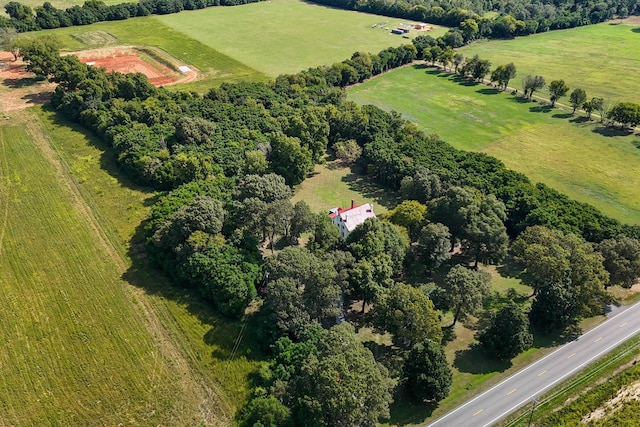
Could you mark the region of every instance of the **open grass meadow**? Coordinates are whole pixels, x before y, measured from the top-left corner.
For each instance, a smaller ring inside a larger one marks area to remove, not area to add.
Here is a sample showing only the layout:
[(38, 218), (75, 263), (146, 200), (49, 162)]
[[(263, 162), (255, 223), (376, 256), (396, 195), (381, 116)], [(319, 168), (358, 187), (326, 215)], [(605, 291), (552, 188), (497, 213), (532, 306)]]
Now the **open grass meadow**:
[(578, 114), (571, 116), (570, 112), (545, 108), (536, 103), (525, 102), (520, 98), (476, 83), (460, 80), (436, 69), (414, 66), (396, 70), (349, 89), (350, 98), (362, 104), (374, 104), (386, 110), (396, 110), (428, 132), (437, 134), (447, 142), (460, 149), (481, 151), (501, 159), (508, 167), (525, 174), (534, 181), (542, 182), (580, 201), (594, 205), (606, 214), (628, 223), (640, 223), (640, 200), (637, 196), (637, 189), (640, 184), (640, 151), (637, 147), (638, 137), (611, 129), (602, 129), (594, 122), (587, 121)]
[[(491, 60), (494, 69), (497, 65), (513, 62), (516, 66), (518, 75), (509, 85), (522, 89), (521, 78), (527, 74), (542, 75), (548, 83), (553, 80), (563, 79), (572, 90), (578, 87), (583, 88), (589, 97), (601, 97), (613, 103), (624, 101), (640, 103), (640, 82), (637, 75), (640, 70), (640, 52), (637, 47), (640, 43), (640, 20), (626, 20), (621, 22), (617, 21), (565, 30), (554, 31), (508, 40), (497, 40), (477, 42), (460, 50), (466, 57), (478, 54), (481, 58)], [(560, 102), (568, 103), (568, 98), (563, 98)]]
[[(371, 27), (375, 24), (387, 22), (390, 29), (404, 22), (399, 19), (330, 8), (305, 2), (301, 0), (272, 0), (235, 7), (218, 7), (154, 17), (158, 21), (254, 69), (273, 77), (280, 74), (293, 73), (320, 65), (330, 65), (348, 58), (356, 51), (365, 51), (375, 53), (390, 46), (397, 46), (411, 42), (398, 35), (391, 35), (389, 30)], [(436, 37), (445, 33), (447, 28), (439, 27), (427, 33)], [(412, 31), (410, 37), (416, 36), (418, 32)]]
[(197, 424), (200, 400), (187, 381), (155, 340), (144, 307), (122, 278), (118, 263), (96, 231), (95, 225), (56, 164), (53, 154), (42, 149), (43, 141), (29, 132), (30, 126), (22, 121), (3, 122), (0, 128), (0, 287), (0, 336), (3, 344), (0, 353), (0, 423), (4, 425), (38, 426), (45, 425), (91, 425), (102, 424), (155, 425), (167, 422), (183, 425)]

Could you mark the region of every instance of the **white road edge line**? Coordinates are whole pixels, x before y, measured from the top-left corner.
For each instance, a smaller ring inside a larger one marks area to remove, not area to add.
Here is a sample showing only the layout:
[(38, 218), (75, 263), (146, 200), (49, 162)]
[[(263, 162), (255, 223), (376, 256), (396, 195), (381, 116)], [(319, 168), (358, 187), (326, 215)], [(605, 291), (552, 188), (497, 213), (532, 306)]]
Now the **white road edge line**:
[[(470, 400), (427, 425), (425, 427), (431, 427), (455, 413), (461, 410), (465, 407), (486, 394), (499, 387), (504, 383), (531, 369), (535, 368), (535, 366), (554, 354), (563, 350), (575, 342), (575, 340), (566, 344), (533, 363), (534, 364), (529, 365), (500, 382), (499, 383)], [(609, 322), (618, 317), (639, 303), (638, 303), (634, 304), (615, 314), (612, 318), (607, 320), (581, 336), (580, 339), (590, 335)]]
[[(637, 333), (640, 332), (640, 327), (632, 333), (624, 337), (576, 367), (559, 377), (555, 380), (538, 391), (537, 396), (557, 383), (561, 381), (595, 360), (601, 357), (601, 356), (630, 338)], [(526, 399), (509, 409), (504, 413), (507, 415), (514, 411), (532, 398)], [(495, 422), (503, 418), (505, 415), (503, 414), (484, 425), (484, 427), (492, 425)]]

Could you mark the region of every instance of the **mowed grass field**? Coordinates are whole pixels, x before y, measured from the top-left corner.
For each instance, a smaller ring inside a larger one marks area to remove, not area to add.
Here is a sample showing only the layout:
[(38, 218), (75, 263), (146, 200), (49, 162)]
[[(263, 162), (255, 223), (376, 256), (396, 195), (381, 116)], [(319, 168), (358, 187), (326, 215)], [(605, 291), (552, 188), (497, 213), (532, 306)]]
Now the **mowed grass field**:
[[(330, 8), (305, 2), (301, 0), (272, 0), (235, 7), (218, 7), (154, 17), (158, 21), (216, 50), (272, 77), (286, 73), (294, 73), (307, 68), (322, 65), (330, 65), (348, 58), (356, 51), (376, 53), (385, 48), (409, 43), (411, 41), (382, 28), (371, 28), (375, 24), (387, 22), (389, 29), (409, 21), (405, 20)], [(445, 33), (447, 29), (442, 26), (426, 33), (436, 37)], [(420, 33), (411, 30), (409, 36), (414, 37)]]
[[(572, 29), (547, 32), (511, 40), (496, 40), (479, 42), (459, 50), (466, 56), (472, 56), (477, 53), (481, 58), (491, 60), (494, 69), (497, 65), (513, 62), (516, 66), (518, 75), (509, 85), (522, 89), (521, 78), (527, 74), (542, 75), (548, 83), (553, 80), (563, 79), (572, 90), (578, 87), (583, 88), (589, 97), (601, 97), (614, 103), (624, 101), (640, 103), (640, 81), (637, 76), (640, 71), (640, 22), (636, 19), (586, 26)], [(568, 104), (568, 97), (560, 101)]]
[(524, 102), (511, 94), (500, 93), (486, 86), (467, 82), (462, 84), (446, 73), (441, 73), (433, 69), (416, 66), (396, 70), (349, 89), (350, 98), (362, 104), (374, 104), (384, 109), (400, 111), (407, 119), (415, 122), (428, 133), (435, 133), (459, 149), (481, 151), (499, 158), (510, 168), (523, 173), (536, 182), (542, 182), (580, 201), (592, 204), (608, 215), (628, 223), (640, 223), (640, 200), (637, 196), (640, 183), (640, 150), (636, 147), (638, 136), (616, 136), (616, 132), (598, 133), (596, 123), (577, 120), (566, 111), (545, 109), (534, 103)]
[(95, 228), (88, 214), (56, 164), (53, 154), (39, 145), (47, 142), (27, 131), (31, 128), (27, 121), (4, 123), (0, 127), (0, 335), (2, 341), (0, 361), (0, 424), (25, 426), (60, 425), (155, 425), (170, 422), (177, 425), (194, 425), (200, 420), (198, 407), (202, 401), (186, 379), (157, 342), (143, 304), (123, 279), (121, 266)]

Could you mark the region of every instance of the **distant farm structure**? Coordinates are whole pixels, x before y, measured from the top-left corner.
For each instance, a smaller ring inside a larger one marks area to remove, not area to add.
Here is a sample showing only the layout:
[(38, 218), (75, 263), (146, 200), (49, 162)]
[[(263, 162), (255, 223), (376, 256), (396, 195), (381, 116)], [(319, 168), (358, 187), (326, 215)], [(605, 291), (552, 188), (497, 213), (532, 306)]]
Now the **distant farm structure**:
[(408, 37), (407, 34), (412, 30), (420, 32), (424, 32), (432, 30), (433, 26), (423, 23), (413, 23), (407, 24), (401, 23), (394, 28), (390, 28), (387, 21), (380, 23), (372, 24), (371, 28), (381, 28), (386, 30), (393, 34), (403, 35), (403, 37)]

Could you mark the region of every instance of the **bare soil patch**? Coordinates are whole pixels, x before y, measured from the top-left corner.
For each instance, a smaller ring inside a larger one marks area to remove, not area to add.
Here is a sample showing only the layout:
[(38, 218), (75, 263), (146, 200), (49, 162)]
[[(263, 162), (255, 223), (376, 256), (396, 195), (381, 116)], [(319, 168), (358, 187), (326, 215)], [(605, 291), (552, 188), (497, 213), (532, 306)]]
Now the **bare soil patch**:
[(5, 112), (23, 109), (36, 104), (42, 104), (48, 100), (55, 86), (55, 85), (46, 81), (37, 79), (34, 74), (25, 70), (24, 64), (21, 60), (15, 61), (12, 54), (8, 52), (0, 52), (0, 112)]
[(606, 402), (603, 407), (598, 408), (586, 416), (581, 421), (584, 425), (592, 421), (597, 421), (604, 418), (614, 412), (618, 410), (627, 402), (631, 400), (640, 400), (640, 380), (633, 383), (622, 388), (615, 397)]
[(91, 65), (102, 67), (109, 71), (115, 71), (123, 73), (143, 73), (155, 87), (191, 81), (197, 77), (197, 71), (193, 66), (188, 66), (190, 71), (182, 73), (178, 68), (186, 65), (158, 49), (146, 47), (142, 48), (130, 46), (115, 47), (82, 51), (73, 53), (84, 63)]

